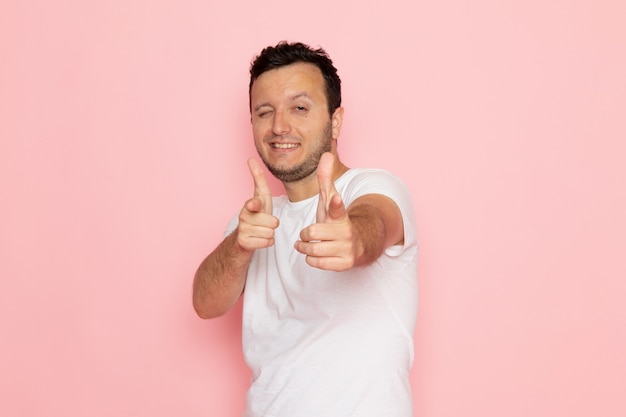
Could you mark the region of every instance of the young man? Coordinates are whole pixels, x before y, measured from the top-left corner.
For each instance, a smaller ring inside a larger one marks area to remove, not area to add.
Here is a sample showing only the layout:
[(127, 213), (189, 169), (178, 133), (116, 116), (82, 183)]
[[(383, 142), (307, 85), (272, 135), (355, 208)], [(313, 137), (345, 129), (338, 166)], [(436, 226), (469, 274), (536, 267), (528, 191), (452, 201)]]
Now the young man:
[(338, 159), (337, 144), (344, 113), (341, 103), (340, 80), (330, 58), (322, 49), (312, 49), (304, 44), (282, 42), (274, 47), (265, 48), (252, 64), (249, 96), (253, 135), (258, 154), (269, 171), (283, 183), (287, 196), (272, 197), (260, 164), (252, 157), (248, 163), (254, 186), (254, 193), (228, 227), (226, 239), (200, 264), (194, 279), (193, 303), (198, 315), (204, 319), (225, 314), (243, 293), (244, 299), (243, 326), (243, 345), (245, 358), (252, 371), (252, 382), (247, 396), (246, 417), (350, 417), (407, 417), (413, 415), (409, 375), (413, 359), (413, 336), (417, 306), (417, 248), (414, 215), (409, 194), (401, 181), (386, 171), (374, 169), (349, 169)]

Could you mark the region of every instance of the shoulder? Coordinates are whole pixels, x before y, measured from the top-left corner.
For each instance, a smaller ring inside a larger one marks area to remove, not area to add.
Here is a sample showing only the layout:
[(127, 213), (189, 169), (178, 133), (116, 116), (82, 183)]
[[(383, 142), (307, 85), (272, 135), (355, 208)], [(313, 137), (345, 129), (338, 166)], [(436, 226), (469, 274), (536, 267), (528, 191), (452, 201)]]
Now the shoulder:
[(399, 199), (404, 200), (410, 197), (408, 189), (403, 181), (398, 177), (387, 170), (374, 168), (354, 168), (349, 170), (341, 177), (337, 180), (336, 185), (338, 190), (347, 202), (351, 201), (365, 194), (381, 194), (389, 197), (395, 200)]
[(385, 196), (392, 200), (399, 209), (404, 223), (404, 232), (405, 246), (410, 246), (416, 243), (416, 227), (415, 212), (411, 195), (408, 188), (403, 180), (385, 169), (367, 168), (356, 168), (348, 170), (337, 182), (336, 186), (344, 201), (347, 207), (358, 198), (372, 194), (377, 194)]

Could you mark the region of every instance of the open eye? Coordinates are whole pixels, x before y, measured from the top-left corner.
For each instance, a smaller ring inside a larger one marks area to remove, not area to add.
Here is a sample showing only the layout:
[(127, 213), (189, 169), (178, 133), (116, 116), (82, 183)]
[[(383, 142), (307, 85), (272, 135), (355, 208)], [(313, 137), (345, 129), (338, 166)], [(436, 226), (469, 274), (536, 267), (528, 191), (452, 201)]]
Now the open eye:
[(295, 109), (296, 111), (301, 112), (306, 112), (307, 110), (307, 108), (303, 106), (296, 106)]

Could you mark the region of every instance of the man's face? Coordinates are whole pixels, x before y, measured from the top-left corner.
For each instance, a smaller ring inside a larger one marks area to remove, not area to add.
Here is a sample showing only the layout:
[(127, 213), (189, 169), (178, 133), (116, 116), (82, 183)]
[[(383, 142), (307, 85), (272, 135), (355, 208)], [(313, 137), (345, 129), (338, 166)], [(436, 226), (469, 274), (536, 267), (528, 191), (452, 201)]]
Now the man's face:
[(255, 144), (261, 158), (272, 174), (283, 182), (295, 182), (307, 177), (314, 173), (323, 153), (331, 150), (332, 140), (338, 137), (341, 125), (342, 109), (337, 109), (331, 118), (328, 111), (324, 80), (320, 70), (314, 64), (304, 63), (297, 63), (264, 72), (254, 81), (251, 91), (251, 119)]

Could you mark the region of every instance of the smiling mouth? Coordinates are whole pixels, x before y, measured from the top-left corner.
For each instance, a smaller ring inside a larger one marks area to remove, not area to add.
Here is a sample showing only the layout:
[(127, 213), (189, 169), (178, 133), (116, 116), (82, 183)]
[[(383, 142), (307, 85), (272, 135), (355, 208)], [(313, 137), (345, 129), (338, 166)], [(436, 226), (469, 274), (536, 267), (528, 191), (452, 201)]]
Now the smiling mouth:
[(272, 148), (277, 149), (291, 149), (295, 148), (299, 146), (299, 144), (291, 143), (272, 143), (271, 146)]

